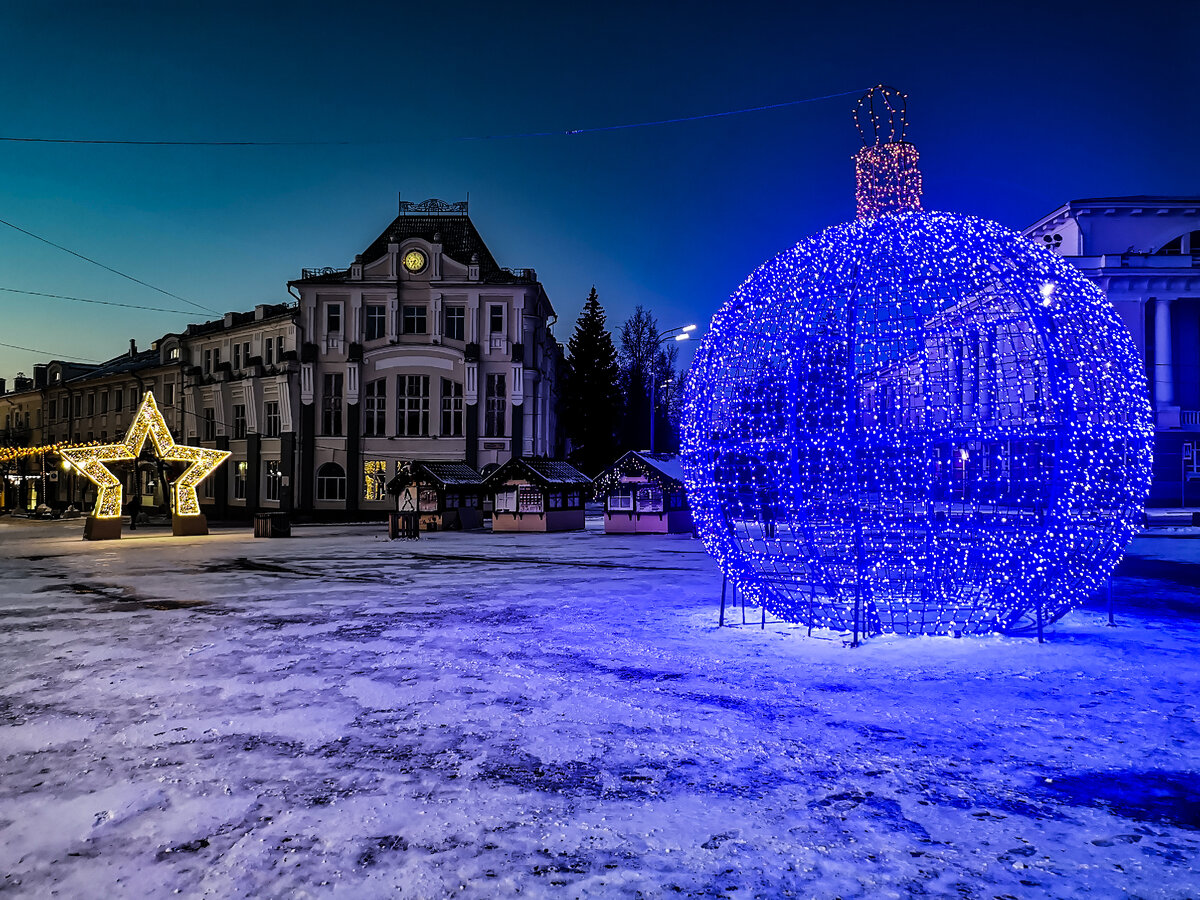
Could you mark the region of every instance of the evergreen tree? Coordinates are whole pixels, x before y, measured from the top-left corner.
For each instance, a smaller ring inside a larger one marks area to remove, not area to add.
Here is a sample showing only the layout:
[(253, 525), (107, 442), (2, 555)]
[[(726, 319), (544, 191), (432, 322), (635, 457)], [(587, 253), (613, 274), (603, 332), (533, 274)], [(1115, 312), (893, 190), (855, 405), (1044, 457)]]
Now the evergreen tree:
[(606, 326), (606, 315), (593, 285), (577, 321), (575, 330), (568, 343), (569, 357), (562, 407), (565, 432), (572, 445), (571, 461), (588, 475), (594, 476), (613, 462), (617, 454), (616, 435), (620, 413), (619, 371), (616, 352), (611, 335)]

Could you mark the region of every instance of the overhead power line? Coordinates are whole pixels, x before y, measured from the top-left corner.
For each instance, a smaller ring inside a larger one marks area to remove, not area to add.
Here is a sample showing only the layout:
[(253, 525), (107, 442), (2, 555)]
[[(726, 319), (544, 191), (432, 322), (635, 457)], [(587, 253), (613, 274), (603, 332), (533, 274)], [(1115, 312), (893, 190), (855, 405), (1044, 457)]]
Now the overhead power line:
[(102, 300), (78, 297), (6, 287), (0, 287), (0, 292), (6, 292), (55, 299), (141, 310), (172, 313), (178, 315), (191, 315), (191, 313), (181, 310)]
[(6, 343), (0, 341), (0, 347), (30, 352), (52, 358), (62, 359), (69, 361), (79, 361), (93, 363), (98, 363), (102, 361), (98, 360), (79, 356), (56, 355), (51, 351), (44, 350)]
[(121, 277), (201, 310), (216, 315), (220, 315), (217, 311), (144, 281), (45, 238), (4, 219), (0, 219), (0, 223), (39, 241), (106, 270)]
[[(0, 142), (94, 145), (209, 147), (258, 147), (353, 146), (407, 144), (412, 142), (412, 136), (393, 140), (306, 140), (300, 141), (256, 140), (191, 140), (59, 138), (32, 136), (0, 136)], [(527, 132), (447, 137), (440, 140), (459, 141), (484, 141), (559, 136), (571, 136), (667, 125), (733, 116), (785, 108), (864, 93), (865, 87), (851, 90), (770, 104), (711, 113), (613, 125)]]

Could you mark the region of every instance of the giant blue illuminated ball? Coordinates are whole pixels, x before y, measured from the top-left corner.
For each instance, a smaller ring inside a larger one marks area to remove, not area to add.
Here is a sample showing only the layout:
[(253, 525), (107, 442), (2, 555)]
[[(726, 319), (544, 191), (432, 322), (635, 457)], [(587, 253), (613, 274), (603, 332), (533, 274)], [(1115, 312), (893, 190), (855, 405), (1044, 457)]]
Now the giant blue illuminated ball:
[(934, 634), (1012, 631), (1055, 620), (1098, 591), (1139, 524), (1150, 479), (1153, 429), (1145, 377), (1133, 340), (1101, 290), (1052, 252), (988, 220), (936, 212), (905, 211), (829, 228), (779, 255), (754, 272), (717, 313), (687, 375), (681, 449), (693, 514), (705, 546), (747, 598), (787, 621), (843, 631)]

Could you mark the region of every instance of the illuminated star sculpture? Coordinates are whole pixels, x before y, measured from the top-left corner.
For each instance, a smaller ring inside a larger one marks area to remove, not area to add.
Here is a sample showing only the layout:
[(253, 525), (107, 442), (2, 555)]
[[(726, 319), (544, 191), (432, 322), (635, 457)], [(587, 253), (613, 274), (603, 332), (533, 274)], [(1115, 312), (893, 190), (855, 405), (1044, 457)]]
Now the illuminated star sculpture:
[(123, 441), (115, 444), (60, 449), (60, 454), (98, 487), (98, 494), (93, 514), (94, 518), (109, 519), (120, 517), (122, 507), (122, 482), (107, 467), (107, 463), (138, 458), (147, 439), (151, 440), (157, 456), (164, 461), (191, 463), (172, 486), (173, 499), (172, 508), (176, 516), (197, 516), (201, 513), (196, 491), (196, 486), (232, 454), (226, 451), (176, 444), (156, 404), (152, 393), (147, 392)]

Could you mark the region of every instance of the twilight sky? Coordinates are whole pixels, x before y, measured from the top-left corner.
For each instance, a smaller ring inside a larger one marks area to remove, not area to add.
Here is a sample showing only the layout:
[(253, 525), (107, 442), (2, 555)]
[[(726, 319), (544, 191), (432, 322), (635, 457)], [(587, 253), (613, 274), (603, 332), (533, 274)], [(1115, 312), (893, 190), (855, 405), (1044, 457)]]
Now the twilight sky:
[[(345, 266), (394, 218), (397, 199), (470, 199), (472, 218), (502, 266), (535, 267), (559, 313), (558, 338), (565, 344), (590, 286), (595, 283), (614, 331), (638, 302), (651, 307), (663, 328), (707, 319), (755, 267), (805, 236), (853, 216), (853, 96), (738, 116), (597, 134), (463, 141), (460, 137), (585, 128), (697, 115), (893, 84), (909, 92), (910, 138), (921, 150), (927, 207), (983, 215), (1018, 230), (1070, 198), (1127, 194), (1200, 194), (1200, 4), (1187, 2), (1146, 9), (1125, 3), (907, 3), (453, 4), (12, 2), (0, 10), (0, 136), (159, 140), (352, 141), (345, 146), (145, 147), (0, 142), (0, 218), (219, 313), (287, 299), (286, 283), (305, 266)], [(213, 315), (137, 285), (0, 225), (0, 286), (181, 310), (149, 312), (0, 293), (0, 342), (46, 352), (0, 348), (0, 378), (49, 358), (104, 359)]]

